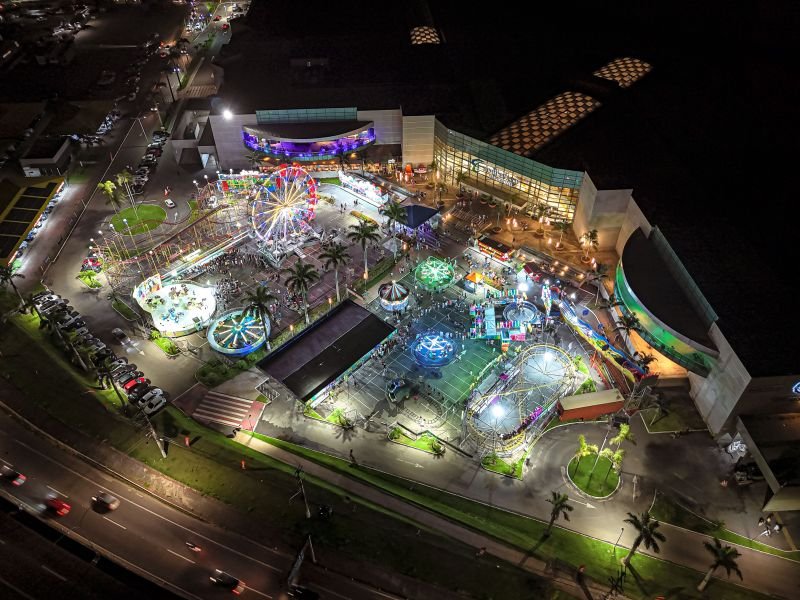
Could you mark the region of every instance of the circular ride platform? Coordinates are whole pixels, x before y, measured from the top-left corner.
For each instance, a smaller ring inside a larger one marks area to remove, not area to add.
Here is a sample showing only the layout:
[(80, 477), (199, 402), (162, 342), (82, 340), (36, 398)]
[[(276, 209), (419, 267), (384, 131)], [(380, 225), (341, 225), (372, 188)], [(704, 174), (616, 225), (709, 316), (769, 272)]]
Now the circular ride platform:
[(435, 292), (442, 291), (455, 281), (455, 272), (453, 264), (447, 261), (431, 256), (417, 266), (414, 272), (414, 278), (418, 284), (428, 291)]
[(411, 343), (411, 354), (418, 365), (428, 368), (438, 368), (452, 363), (456, 355), (456, 342), (437, 333), (433, 332), (421, 334)]
[[(266, 339), (264, 326), (261, 318), (256, 310), (239, 308), (228, 312), (219, 317), (208, 329), (207, 338), (210, 345), (214, 350), (223, 354), (239, 356), (249, 354), (264, 345)], [(266, 330), (268, 336), (271, 329), (269, 318), (267, 319)]]
[(142, 308), (150, 312), (154, 327), (163, 335), (169, 337), (178, 337), (190, 334), (206, 327), (209, 323), (216, 309), (216, 300), (213, 288), (203, 286), (190, 282), (177, 281), (155, 290), (146, 295), (139, 303)]

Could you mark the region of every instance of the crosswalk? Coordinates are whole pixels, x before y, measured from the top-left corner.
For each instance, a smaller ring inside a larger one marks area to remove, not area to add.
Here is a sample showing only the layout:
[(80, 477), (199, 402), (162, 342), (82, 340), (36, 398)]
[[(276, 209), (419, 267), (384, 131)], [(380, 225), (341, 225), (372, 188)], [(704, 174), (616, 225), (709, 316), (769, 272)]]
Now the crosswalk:
[(214, 95), (217, 93), (217, 86), (212, 84), (210, 85), (192, 85), (180, 93), (184, 97), (202, 98)]
[(199, 421), (216, 423), (236, 427), (241, 426), (244, 421), (248, 420), (248, 416), (257, 419), (258, 415), (253, 415), (253, 401), (213, 391), (209, 391), (197, 407), (192, 416)]

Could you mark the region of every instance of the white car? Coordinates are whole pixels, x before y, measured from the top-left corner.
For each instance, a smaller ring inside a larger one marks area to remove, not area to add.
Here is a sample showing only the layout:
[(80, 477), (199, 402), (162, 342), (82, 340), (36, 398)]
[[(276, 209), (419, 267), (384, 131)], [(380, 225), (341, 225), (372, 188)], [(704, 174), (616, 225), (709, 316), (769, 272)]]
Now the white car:
[(142, 409), (145, 415), (150, 415), (154, 413), (163, 408), (166, 404), (166, 399), (162, 394), (154, 396), (143, 405)]
[(165, 204), (168, 208), (172, 209), (176, 207), (175, 203), (169, 198), (168, 198), (164, 200)]

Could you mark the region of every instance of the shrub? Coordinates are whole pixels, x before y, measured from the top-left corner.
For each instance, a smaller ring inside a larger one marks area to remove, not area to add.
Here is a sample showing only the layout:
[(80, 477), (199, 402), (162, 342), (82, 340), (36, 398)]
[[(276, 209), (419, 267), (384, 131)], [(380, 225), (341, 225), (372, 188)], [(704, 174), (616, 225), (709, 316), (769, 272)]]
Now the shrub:
[(149, 339), (153, 341), (160, 339), (162, 337), (159, 331), (154, 329), (150, 331)]
[(434, 439), (431, 444), (431, 450), (436, 456), (440, 456), (444, 455), (445, 451), (445, 447), (438, 439)]
[(249, 367), (249, 365), (247, 361), (243, 359), (239, 359), (234, 365), (235, 368), (241, 371), (247, 370)]
[(402, 434), (402, 430), (398, 427), (394, 427), (389, 434), (389, 439), (394, 440), (396, 440), (400, 438)]

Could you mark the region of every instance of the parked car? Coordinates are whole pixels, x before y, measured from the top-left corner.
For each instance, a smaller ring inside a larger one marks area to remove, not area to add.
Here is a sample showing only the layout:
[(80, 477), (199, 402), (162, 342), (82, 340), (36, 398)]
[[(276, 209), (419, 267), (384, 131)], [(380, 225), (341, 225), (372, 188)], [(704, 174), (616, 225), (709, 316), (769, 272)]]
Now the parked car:
[(131, 378), (131, 379), (125, 383), (121, 383), (121, 385), (126, 392), (131, 389), (137, 385), (142, 384), (149, 384), (151, 383), (149, 379), (142, 377)]
[(167, 207), (167, 208), (174, 209), (176, 206), (174, 202), (169, 198), (166, 198), (164, 202)]
[(61, 298), (56, 294), (51, 293), (47, 293), (33, 298), (33, 303), (37, 309), (41, 308), (49, 302), (58, 300)]
[(157, 387), (151, 386), (146, 393), (142, 395), (138, 402), (141, 404), (145, 403), (157, 396), (163, 395), (163, 390)]
[(117, 381), (129, 374), (131, 372), (137, 372), (137, 365), (133, 364), (128, 364), (126, 365), (122, 365), (114, 369), (111, 374), (113, 379)]
[(151, 415), (155, 413), (164, 408), (166, 404), (166, 398), (162, 395), (157, 395), (150, 399), (142, 406), (142, 410), (145, 415)]
[(144, 384), (138, 384), (129, 390), (127, 390), (128, 398), (131, 403), (135, 403), (147, 393), (151, 386), (148, 384), (142, 383)]
[(66, 324), (60, 326), (63, 331), (71, 331), (86, 326), (86, 324), (83, 320), (78, 317), (70, 321)]
[(143, 376), (143, 373), (140, 371), (127, 371), (120, 377), (116, 380), (117, 384), (124, 386), (127, 383), (135, 379), (137, 379)]
[(18, 487), (25, 483), (26, 480), (26, 476), (18, 471), (10, 465), (2, 464), (0, 467), (0, 477), (14, 486)]

